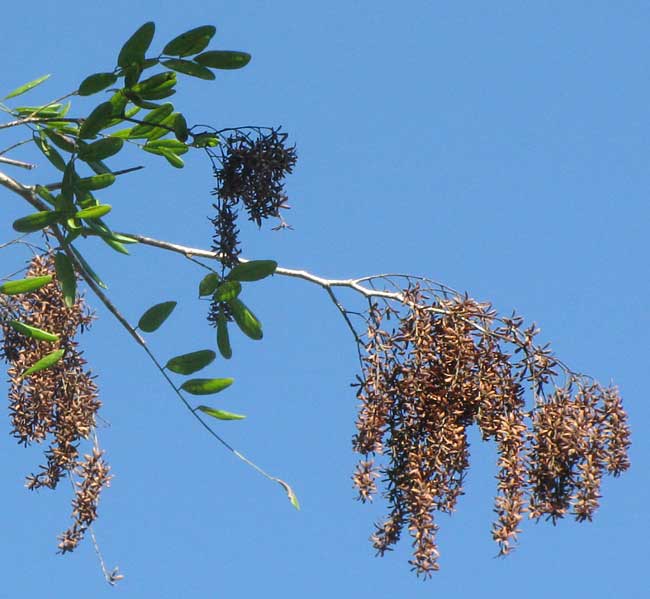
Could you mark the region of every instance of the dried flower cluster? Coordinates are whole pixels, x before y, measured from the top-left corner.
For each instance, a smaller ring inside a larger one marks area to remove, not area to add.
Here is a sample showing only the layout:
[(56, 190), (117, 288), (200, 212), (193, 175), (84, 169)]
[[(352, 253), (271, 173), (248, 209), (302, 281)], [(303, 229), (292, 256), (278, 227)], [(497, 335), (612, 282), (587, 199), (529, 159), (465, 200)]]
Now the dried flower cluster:
[[(69, 309), (54, 277), (52, 282), (36, 291), (4, 298), (0, 308), (0, 324), (3, 334), (3, 342), (0, 354), (8, 364), (9, 388), (9, 404), (13, 435), (22, 444), (48, 442), (49, 446), (45, 452), (46, 462), (37, 473), (27, 477), (26, 486), (31, 489), (46, 487), (54, 489), (63, 477), (77, 473), (81, 476), (80, 492), (73, 504), (75, 522), (72, 529), (63, 534), (59, 547), (62, 552), (72, 550), (81, 539), (87, 526), (94, 519), (99, 490), (95, 482), (101, 480), (100, 487), (109, 484), (108, 469), (96, 460), (81, 460), (78, 447), (81, 440), (88, 439), (95, 427), (96, 415), (101, 403), (98, 398), (98, 389), (75, 340), (77, 333), (88, 327), (92, 319), (79, 296)], [(56, 275), (52, 254), (32, 258), (26, 277)], [(8, 323), (12, 319), (57, 335), (60, 340), (51, 342), (34, 339), (16, 331)], [(65, 349), (63, 357), (54, 365), (24, 377), (22, 373), (44, 356), (57, 349)]]
[[(361, 383), (357, 394), (361, 402), (353, 446), (363, 456), (353, 477), (361, 501), (371, 500), (376, 491), (376, 479), (381, 477), (390, 513), (371, 538), (380, 556), (398, 541), (405, 527), (413, 537), (413, 557), (410, 563), (417, 574), (427, 576), (439, 568), (434, 512), (452, 513), (463, 490), (463, 482), (469, 463), (468, 427), (477, 424), (484, 440), (495, 440), (499, 452), (497, 480), (496, 519), (491, 534), (504, 555), (513, 548), (524, 513), (535, 519), (546, 516), (556, 520), (571, 510), (577, 520), (590, 519), (598, 505), (600, 481), (605, 473), (617, 475), (628, 468), (629, 429), (617, 389), (601, 387), (586, 377), (572, 373), (544, 347), (535, 345), (536, 327), (524, 329), (521, 317), (499, 318), (490, 306), (465, 297), (430, 298), (416, 286), (405, 290), (403, 310), (373, 305), (369, 314)], [(399, 321), (390, 332), (383, 327), (391, 317)], [(561, 386), (556, 381), (559, 372), (565, 376)], [(372, 461), (379, 454), (381, 465), (377, 466)], [(531, 405), (527, 410), (527, 388)]]
[(253, 128), (250, 133), (243, 129), (237, 129), (235, 134), (224, 139), (221, 144), (220, 166), (215, 168), (216, 187), (212, 193), (218, 198), (214, 206), (218, 212), (212, 221), (215, 227), (213, 250), (223, 255), (223, 263), (227, 268), (236, 265), (240, 253), (239, 244), (239, 231), (236, 225), (240, 207), (246, 211), (250, 220), (261, 226), (262, 220), (271, 217), (280, 217), (280, 210), (286, 207), (287, 197), (284, 188), (284, 178), (292, 172), (297, 159), (295, 147), (286, 145), (287, 135), (275, 129)]

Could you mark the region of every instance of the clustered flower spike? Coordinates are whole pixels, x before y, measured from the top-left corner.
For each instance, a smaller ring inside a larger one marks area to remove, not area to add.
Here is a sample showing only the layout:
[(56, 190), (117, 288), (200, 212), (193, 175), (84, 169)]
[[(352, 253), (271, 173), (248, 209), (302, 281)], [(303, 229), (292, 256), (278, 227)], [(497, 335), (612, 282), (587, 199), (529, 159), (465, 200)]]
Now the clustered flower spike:
[[(405, 290), (402, 310), (374, 305), (370, 308), (358, 395), (361, 402), (353, 447), (362, 457), (352, 478), (362, 501), (370, 500), (377, 491), (376, 478), (381, 478), (389, 512), (385, 521), (377, 525), (371, 540), (381, 556), (397, 542), (405, 528), (413, 538), (412, 566), (418, 575), (430, 576), (439, 567), (434, 512), (452, 513), (463, 490), (463, 482), (469, 463), (468, 427), (478, 425), (484, 440), (495, 440), (499, 454), (493, 535), (503, 556), (513, 549), (524, 513), (535, 519), (545, 516), (554, 520), (571, 511), (578, 521), (591, 519), (598, 505), (601, 477), (607, 473), (616, 476), (628, 468), (629, 430), (617, 388), (604, 388), (585, 376), (572, 373), (545, 347), (535, 345), (536, 327), (524, 329), (521, 317), (499, 318), (490, 306), (465, 297), (429, 297), (417, 286)], [(384, 324), (393, 317), (399, 321), (390, 332)], [(561, 385), (557, 382), (558, 372), (565, 374)]]
[[(83, 299), (79, 296), (71, 307), (67, 307), (55, 277), (52, 282), (33, 292), (5, 297), (0, 305), (0, 329), (4, 335), (0, 355), (8, 364), (10, 413), (13, 436), (23, 445), (46, 442), (50, 445), (45, 452), (46, 462), (37, 473), (27, 477), (26, 486), (31, 489), (48, 488), (55, 489), (62, 477), (79, 475), (77, 496), (73, 503), (74, 526), (62, 536), (59, 548), (62, 553), (74, 549), (82, 538), (85, 530), (95, 517), (99, 490), (109, 482), (108, 467), (99, 457), (81, 458), (79, 454), (79, 442), (90, 438), (95, 428), (97, 412), (101, 405), (97, 387), (75, 340), (76, 334), (91, 325), (92, 317), (86, 310)], [(57, 335), (60, 341), (50, 342), (34, 339), (17, 332), (8, 323), (13, 319)], [(53, 254), (32, 257), (26, 276), (33, 277), (55, 274)], [(54, 365), (24, 377), (22, 373), (45, 355), (57, 349), (65, 349), (63, 357)]]
[(275, 129), (252, 128), (248, 130), (239, 129), (232, 135), (222, 140), (220, 147), (221, 155), (216, 157), (221, 166), (214, 168), (216, 184), (213, 194), (218, 198), (214, 206), (218, 213), (212, 221), (215, 226), (213, 250), (223, 255), (222, 263), (227, 267), (232, 267), (237, 263), (240, 252), (236, 222), (240, 209), (244, 209), (248, 215), (248, 219), (261, 226), (262, 221), (271, 217), (281, 218), (281, 227), (285, 224), (280, 215), (280, 210), (287, 207), (287, 198), (284, 188), (284, 178), (292, 172), (297, 159), (295, 146), (286, 146), (287, 135)]

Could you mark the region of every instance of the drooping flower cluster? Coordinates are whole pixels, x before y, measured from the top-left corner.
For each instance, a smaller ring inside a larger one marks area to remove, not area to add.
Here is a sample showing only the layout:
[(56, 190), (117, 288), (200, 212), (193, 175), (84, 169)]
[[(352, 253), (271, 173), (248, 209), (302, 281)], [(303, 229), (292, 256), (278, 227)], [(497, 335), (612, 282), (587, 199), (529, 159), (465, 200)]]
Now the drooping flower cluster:
[(240, 253), (239, 244), (239, 231), (236, 224), (240, 209), (244, 209), (248, 215), (248, 219), (261, 226), (262, 221), (270, 217), (281, 218), (280, 210), (286, 207), (287, 198), (284, 187), (284, 178), (292, 172), (297, 159), (295, 146), (286, 146), (287, 135), (275, 129), (252, 128), (249, 133), (246, 129), (239, 129), (232, 135), (223, 140), (220, 146), (221, 154), (218, 158), (220, 166), (215, 168), (216, 187), (213, 192), (217, 199), (214, 206), (218, 214), (211, 220), (215, 227), (213, 250), (221, 254), (226, 267), (234, 266)]
[[(547, 349), (535, 345), (536, 327), (524, 328), (522, 318), (498, 318), (490, 306), (461, 296), (430, 299), (417, 287), (404, 291), (403, 311), (374, 304), (369, 313), (361, 383), (357, 394), (361, 402), (353, 446), (363, 456), (353, 477), (361, 501), (371, 500), (376, 491), (376, 478), (381, 478), (390, 513), (371, 538), (380, 556), (398, 541), (405, 527), (414, 539), (411, 564), (418, 575), (429, 575), (439, 567), (434, 512), (453, 513), (469, 466), (468, 426), (478, 425), (484, 440), (495, 440), (499, 454), (493, 537), (504, 555), (512, 549), (525, 511), (533, 518), (544, 516), (560, 518), (570, 509), (578, 520), (590, 519), (598, 504), (600, 480), (604, 473), (617, 475), (628, 468), (629, 431), (617, 389), (603, 387), (569, 371)], [(557, 370), (566, 375), (562, 386), (556, 386)], [(389, 332), (386, 321), (396, 317), (399, 323)], [(526, 409), (526, 389), (530, 389), (531, 407)]]
[[(98, 389), (75, 340), (76, 334), (90, 325), (92, 318), (85, 308), (83, 300), (79, 296), (71, 307), (67, 307), (55, 277), (52, 282), (33, 292), (4, 297), (0, 310), (0, 326), (3, 333), (1, 356), (8, 363), (9, 389), (9, 405), (13, 436), (23, 445), (47, 442), (46, 462), (38, 472), (27, 477), (26, 486), (31, 489), (46, 488), (54, 489), (62, 478), (76, 473), (81, 476), (81, 486), (91, 483), (86, 477), (92, 475), (93, 480), (102, 479), (102, 486), (107, 486), (109, 479), (107, 466), (98, 478), (95, 465), (89, 469), (82, 466), (85, 462), (79, 455), (79, 443), (90, 437), (96, 422), (96, 415), (101, 403), (98, 398)], [(75, 534), (64, 533), (59, 547), (62, 552), (72, 550), (81, 539), (91, 519), (87, 515), (96, 513), (98, 490), (78, 497), (73, 506), (74, 512), (84, 516), (75, 523)], [(56, 274), (52, 254), (32, 258), (26, 277), (35, 277)], [(11, 319), (59, 336), (57, 341), (43, 341), (24, 335), (10, 326)], [(25, 371), (44, 356), (57, 349), (65, 350), (62, 358), (52, 366), (23, 377)]]

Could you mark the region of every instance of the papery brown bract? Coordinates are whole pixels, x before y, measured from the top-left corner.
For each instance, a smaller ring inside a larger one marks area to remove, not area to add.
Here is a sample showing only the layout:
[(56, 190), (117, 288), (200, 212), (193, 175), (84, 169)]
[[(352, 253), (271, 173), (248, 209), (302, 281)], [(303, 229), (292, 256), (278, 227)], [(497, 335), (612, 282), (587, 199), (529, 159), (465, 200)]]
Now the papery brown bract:
[[(361, 382), (357, 395), (361, 402), (353, 446), (363, 456), (353, 477), (361, 501), (371, 500), (376, 490), (374, 455), (378, 462), (390, 515), (377, 527), (371, 539), (380, 556), (398, 541), (405, 527), (413, 539), (413, 557), (410, 562), (417, 574), (427, 576), (439, 568), (434, 512), (454, 512), (469, 463), (468, 427), (477, 424), (484, 440), (494, 440), (499, 451), (493, 535), (503, 556), (514, 546), (525, 511), (535, 518), (545, 515), (555, 520), (571, 510), (578, 520), (590, 519), (598, 505), (601, 478), (606, 472), (616, 475), (628, 468), (629, 431), (619, 394), (567, 369), (549, 350), (534, 343), (539, 330), (534, 325), (524, 330), (521, 317), (499, 318), (490, 306), (463, 296), (428, 297), (417, 285), (404, 290), (402, 311), (373, 304), (368, 314)], [(398, 321), (389, 333), (387, 320), (396, 317)], [(565, 377), (561, 385), (557, 382), (558, 370)]]

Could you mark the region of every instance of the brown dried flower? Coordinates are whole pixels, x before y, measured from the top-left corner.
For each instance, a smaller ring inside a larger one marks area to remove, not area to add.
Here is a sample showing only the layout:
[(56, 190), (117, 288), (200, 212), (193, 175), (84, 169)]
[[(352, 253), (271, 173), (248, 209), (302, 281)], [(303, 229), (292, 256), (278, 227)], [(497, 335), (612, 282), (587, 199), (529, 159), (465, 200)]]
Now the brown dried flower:
[[(222, 263), (227, 267), (234, 266), (240, 253), (236, 222), (239, 206), (246, 211), (250, 220), (261, 226), (262, 220), (272, 217), (280, 218), (280, 210), (287, 207), (287, 198), (284, 188), (284, 178), (292, 172), (297, 159), (295, 146), (286, 146), (287, 135), (275, 129), (248, 128), (235, 130), (235, 134), (224, 139), (220, 145), (221, 155), (216, 157), (221, 166), (214, 168), (216, 184), (213, 194), (218, 198), (214, 206), (217, 212), (212, 222), (215, 227), (212, 249), (223, 256)], [(287, 224), (281, 219), (281, 229)]]
[[(49, 446), (45, 452), (46, 462), (37, 473), (27, 477), (26, 486), (31, 489), (45, 487), (54, 489), (64, 476), (73, 474), (81, 465), (78, 448), (81, 441), (89, 438), (95, 426), (97, 412), (101, 404), (98, 398), (98, 389), (75, 340), (76, 334), (91, 325), (92, 317), (86, 310), (83, 299), (79, 296), (71, 307), (67, 307), (56, 280), (53, 254), (32, 257), (27, 273), (28, 277), (54, 275), (52, 282), (33, 292), (5, 297), (0, 307), (0, 328), (3, 333), (1, 355), (8, 364), (9, 386), (9, 404), (13, 435), (23, 445), (47, 441)], [(13, 319), (57, 335), (60, 339), (55, 342), (37, 340), (17, 332), (8, 323)], [(57, 349), (65, 350), (63, 357), (54, 365), (24, 377), (23, 373), (39, 359)], [(84, 497), (92, 498), (87, 492), (75, 505), (75, 510), (83, 514), (84, 522), (89, 523), (88, 514), (93, 513), (96, 496), (89, 504), (84, 504)], [(81, 468), (82, 485), (91, 483), (84, 478), (90, 471)], [(86, 529), (78, 526), (75, 547)], [(71, 538), (67, 540), (64, 551), (72, 550)]]
[[(353, 479), (363, 502), (375, 493), (373, 455), (382, 457), (381, 471), (389, 514), (371, 539), (380, 556), (396, 542), (405, 527), (413, 538), (412, 566), (418, 575), (428, 576), (439, 567), (434, 512), (452, 513), (463, 490), (463, 480), (469, 464), (468, 426), (478, 425), (484, 440), (495, 440), (499, 452), (493, 535), (503, 556), (513, 548), (524, 512), (533, 517), (561, 518), (571, 508), (577, 520), (590, 519), (598, 505), (600, 482), (604, 473), (618, 474), (628, 468), (629, 429), (617, 390), (604, 388), (568, 370), (547, 348), (535, 345), (536, 326), (524, 329), (521, 317), (499, 318), (490, 306), (462, 296), (430, 298), (417, 286), (404, 290), (403, 313), (374, 305), (370, 308), (358, 397), (361, 401), (353, 447), (362, 456)], [(389, 333), (382, 324), (395, 315), (399, 322)], [(566, 376), (564, 386), (555, 386), (558, 369)], [(526, 411), (526, 386), (530, 392), (531, 408)]]

